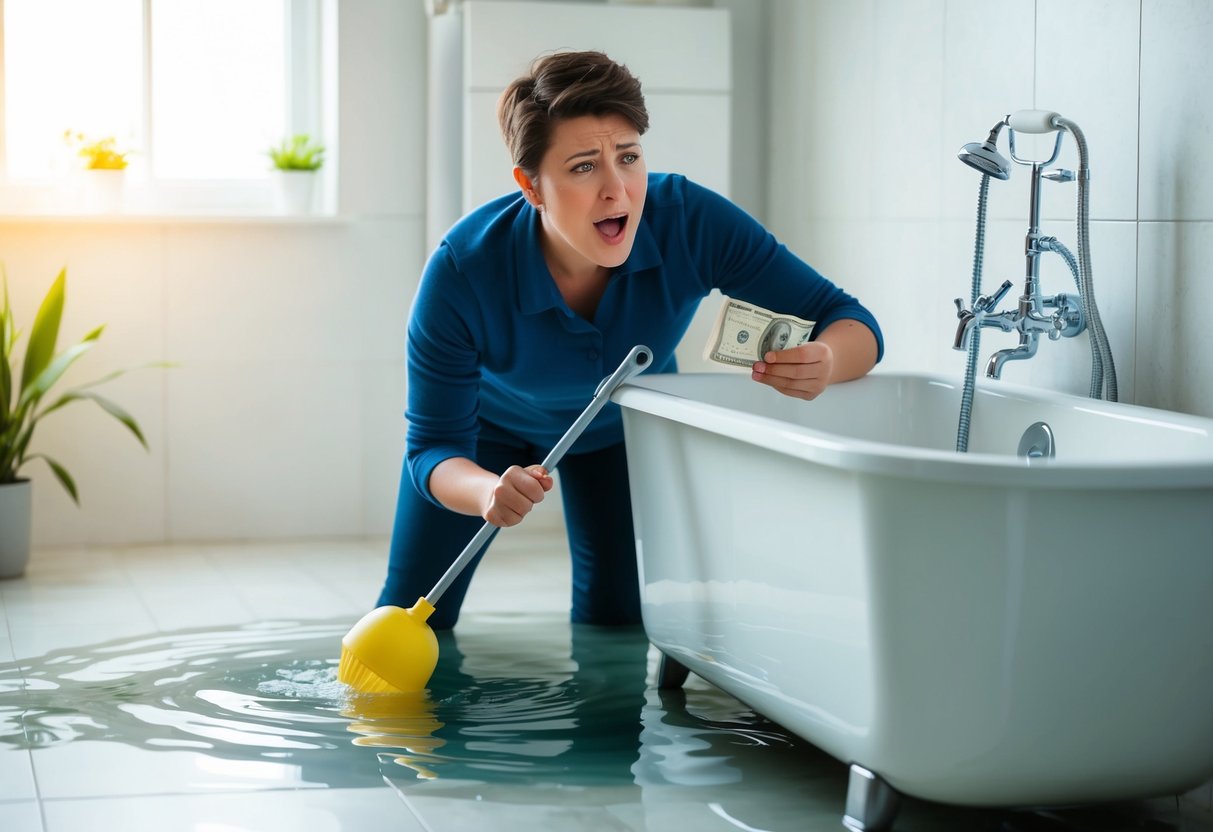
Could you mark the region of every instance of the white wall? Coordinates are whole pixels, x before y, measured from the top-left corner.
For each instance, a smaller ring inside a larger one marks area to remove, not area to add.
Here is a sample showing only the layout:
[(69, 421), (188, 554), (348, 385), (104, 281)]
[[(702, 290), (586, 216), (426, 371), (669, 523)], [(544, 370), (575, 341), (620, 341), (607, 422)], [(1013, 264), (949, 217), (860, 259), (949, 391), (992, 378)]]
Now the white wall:
[[(972, 0), (772, 0), (769, 30), (771, 49), (768, 223), (788, 245), (871, 306), (886, 330), (886, 367), (963, 373), (964, 355), (950, 349), (956, 323), (952, 297), (969, 296), (978, 174), (955, 159), (961, 144), (983, 139), (1000, 115), (1024, 107), (1056, 110), (1082, 126), (1090, 146), (1094, 289), (1116, 361), (1122, 400), (1213, 417), (1213, 333), (1199, 321), (1213, 300), (1213, 179), (1207, 147), (1213, 142), (1213, 57), (1213, 5), (1206, 0), (1008, 0), (997, 4)], [(1029, 169), (1015, 165), (1010, 182), (992, 181), (984, 285), (988, 291), (1007, 278), (1022, 287)], [(1089, 347), (1086, 336), (1043, 344), (1036, 358), (1007, 365), (1003, 378), (1085, 394), (1089, 380)], [(1043, 229), (1077, 251), (1074, 215), (1075, 185), (1046, 183)], [(1048, 294), (1074, 287), (1062, 259), (1044, 259), (1041, 284)], [(985, 330), (982, 356), (1014, 343), (1013, 336)], [(1077, 155), (1068, 137), (1059, 164), (1076, 169)]]
[(76, 510), (40, 461), (25, 469), (34, 479), (34, 546), (158, 541), (384, 534), (390, 529), (403, 448), (404, 340), (407, 312), (424, 258), (424, 188), (425, 20), (421, 2), (344, 0), (340, 4), (340, 220), (331, 221), (0, 220), (0, 249), (19, 318), (27, 329), (39, 298), (61, 267), (68, 266), (68, 297), (61, 344), (102, 322), (109, 324), (98, 348), (74, 369), (68, 381), (83, 382), (120, 367), (162, 360), (180, 364), (172, 370), (143, 370), (99, 389), (131, 411), (145, 429), (152, 451), (147, 454), (117, 423), (81, 403), (50, 417), (34, 442), (74, 473), (83, 505)]

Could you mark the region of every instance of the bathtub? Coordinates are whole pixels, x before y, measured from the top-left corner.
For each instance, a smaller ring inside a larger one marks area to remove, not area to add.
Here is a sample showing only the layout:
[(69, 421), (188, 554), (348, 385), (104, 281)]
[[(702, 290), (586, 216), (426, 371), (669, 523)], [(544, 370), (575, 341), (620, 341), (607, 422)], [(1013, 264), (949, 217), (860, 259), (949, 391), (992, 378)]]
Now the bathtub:
[[(898, 794), (969, 806), (1054, 806), (1180, 793), (1213, 778), (1213, 419), (1087, 399), (999, 382), (978, 382), (968, 454), (954, 452), (960, 385), (944, 375), (881, 373), (830, 388), (813, 403), (785, 397), (739, 373), (640, 376), (612, 396), (622, 408), (631, 480), (644, 626), (663, 656), (662, 683), (677, 684), (687, 668), (852, 767), (844, 822), (853, 829), (879, 829), (891, 822)], [(1030, 460), (1017, 454), (1026, 428), (1042, 420), (1052, 429), (1057, 456)]]

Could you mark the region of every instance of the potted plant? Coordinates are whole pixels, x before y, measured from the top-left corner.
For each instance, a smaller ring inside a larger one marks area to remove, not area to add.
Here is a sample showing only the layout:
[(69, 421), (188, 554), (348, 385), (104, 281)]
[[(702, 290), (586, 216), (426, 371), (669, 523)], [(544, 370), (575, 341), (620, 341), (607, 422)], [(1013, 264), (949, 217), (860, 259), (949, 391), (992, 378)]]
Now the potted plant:
[(312, 140), (308, 134), (296, 134), (284, 140), (266, 152), (273, 164), (276, 183), (276, 208), (279, 213), (306, 214), (311, 212), (314, 204), (316, 172), (323, 166), (325, 149), (323, 145)]
[(47, 397), (68, 368), (95, 345), (102, 333), (104, 324), (90, 331), (79, 342), (57, 354), (56, 348), (65, 297), (66, 268), (60, 272), (44, 298), (30, 329), (23, 360), (18, 368), (15, 349), (19, 337), (9, 299), (6, 275), (0, 272), (3, 295), (0, 307), (0, 578), (16, 577), (23, 573), (29, 560), (31, 517), (31, 483), (20, 475), (22, 466), (36, 459), (42, 459), (77, 505), (79, 498), (75, 482), (63, 465), (45, 454), (31, 451), (31, 441), (36, 428), (46, 416), (76, 401), (92, 401), (128, 428), (146, 449), (147, 443), (136, 421), (118, 405), (89, 389), (124, 374), (121, 370), (89, 383), (66, 390), (52, 400)]
[(112, 212), (121, 208), (125, 179), (125, 171), (129, 163), (127, 157), (132, 151), (119, 151), (116, 137), (112, 136), (94, 139), (79, 131), (66, 130), (64, 134), (64, 140), (84, 162), (84, 201), (86, 210)]

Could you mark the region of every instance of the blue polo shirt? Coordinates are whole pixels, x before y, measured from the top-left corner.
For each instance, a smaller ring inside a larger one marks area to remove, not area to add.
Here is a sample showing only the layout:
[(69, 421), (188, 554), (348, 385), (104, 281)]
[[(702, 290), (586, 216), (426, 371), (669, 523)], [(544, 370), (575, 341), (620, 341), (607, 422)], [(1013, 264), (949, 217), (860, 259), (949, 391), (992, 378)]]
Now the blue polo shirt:
[[(715, 287), (730, 297), (817, 322), (814, 336), (839, 319), (856, 319), (871, 329), (883, 354), (880, 327), (867, 309), (789, 251), (747, 213), (723, 197), (678, 175), (649, 173), (645, 205), (629, 258), (614, 270), (592, 321), (569, 309), (548, 270), (541, 250), (539, 213), (519, 194), (500, 197), (469, 213), (452, 228), (427, 262), (413, 306), (408, 329), (407, 463), (416, 487), (433, 502), (427, 481), (435, 465), (450, 457), (474, 458), (476, 439), (481, 429), (519, 438), (544, 449), (551, 449), (590, 400), (596, 388), (636, 344), (648, 345), (655, 356), (650, 373), (676, 372), (674, 352), (701, 300)], [(609, 402), (576, 442), (574, 452), (598, 450), (623, 440), (620, 407)]]

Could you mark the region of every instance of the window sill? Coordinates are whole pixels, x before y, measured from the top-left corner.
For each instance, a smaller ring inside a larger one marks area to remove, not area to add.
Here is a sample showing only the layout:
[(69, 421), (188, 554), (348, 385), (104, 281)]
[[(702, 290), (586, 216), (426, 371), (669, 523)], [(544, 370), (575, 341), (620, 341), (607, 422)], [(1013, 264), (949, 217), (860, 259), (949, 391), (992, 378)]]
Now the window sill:
[(339, 225), (348, 223), (352, 219), (349, 215), (327, 214), (185, 214), (173, 214), (169, 213), (149, 214), (115, 212), (111, 213), (42, 213), (0, 214), (0, 225), (212, 225)]

